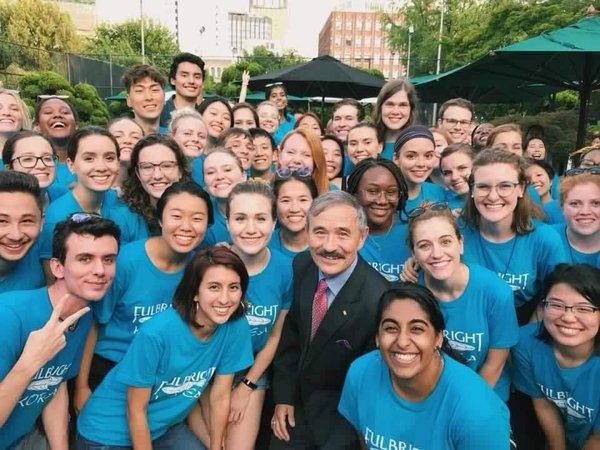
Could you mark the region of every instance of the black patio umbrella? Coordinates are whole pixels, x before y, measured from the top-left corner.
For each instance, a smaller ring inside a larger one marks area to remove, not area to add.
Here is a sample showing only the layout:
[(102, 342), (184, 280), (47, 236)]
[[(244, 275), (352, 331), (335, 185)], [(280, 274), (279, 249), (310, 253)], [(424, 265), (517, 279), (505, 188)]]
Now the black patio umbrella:
[(315, 58), (310, 61), (250, 78), (249, 86), (250, 90), (264, 90), (267, 85), (279, 82), (284, 84), (288, 93), (300, 97), (335, 97), (359, 99), (376, 96), (386, 80), (384, 80), (358, 69), (345, 64), (330, 56), (326, 55)]

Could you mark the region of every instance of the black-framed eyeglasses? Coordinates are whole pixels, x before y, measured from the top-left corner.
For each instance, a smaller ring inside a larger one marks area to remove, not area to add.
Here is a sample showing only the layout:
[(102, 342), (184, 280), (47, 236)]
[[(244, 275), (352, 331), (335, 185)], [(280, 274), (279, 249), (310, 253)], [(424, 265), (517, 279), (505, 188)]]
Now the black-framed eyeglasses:
[(58, 157), (54, 155), (45, 155), (41, 156), (22, 156), (11, 159), (11, 163), (14, 164), (15, 161), (18, 161), (20, 166), (24, 168), (29, 169), (34, 168), (37, 164), (38, 161), (41, 161), (44, 166), (49, 167), (54, 167), (58, 161)]
[(150, 175), (154, 172), (155, 168), (159, 168), (163, 173), (169, 173), (173, 171), (179, 167), (177, 161), (163, 161), (159, 163), (152, 163), (148, 162), (138, 163), (137, 165), (137, 169), (140, 174), (146, 176)]
[(593, 166), (591, 167), (584, 167), (574, 168), (569, 170), (565, 172), (565, 176), (567, 177), (579, 175), (584, 173), (588, 173), (594, 175), (600, 175), (600, 166)]
[(400, 190), (397, 188), (392, 188), (385, 190), (374, 188), (369, 188), (365, 189), (361, 189), (361, 191), (365, 197), (367, 201), (375, 201), (379, 199), (383, 193), (386, 200), (391, 201), (398, 201), (400, 194)]
[(549, 313), (559, 314), (563, 314), (570, 310), (572, 314), (581, 315), (590, 315), (600, 310), (600, 308), (590, 304), (580, 304), (568, 306), (561, 302), (547, 299), (541, 302)]
[(409, 219), (413, 219), (423, 214), (428, 210), (435, 211), (440, 211), (448, 209), (449, 211), (449, 206), (447, 202), (434, 202), (432, 203), (428, 203), (417, 207), (409, 211), (407, 215)]
[(73, 214), (69, 216), (68, 221), (75, 223), (86, 223), (94, 221), (102, 218), (103, 217), (98, 214), (92, 213), (78, 212), (80, 213), (73, 213)]
[(294, 168), (290, 168), (284, 167), (286, 168), (281, 168), (277, 169), (275, 173), (278, 177), (282, 179), (286, 179), (294, 175), (302, 177), (310, 176), (312, 172), (310, 168), (306, 167)]
[(472, 121), (460, 120), (454, 119), (450, 119), (442, 118), (442, 122), (443, 121), (454, 127), (458, 125), (459, 125), (464, 128), (467, 127), (472, 124)]
[(491, 185), (486, 183), (472, 183), (472, 189), (475, 195), (482, 197), (488, 196), (491, 192), (493, 188), (500, 197), (507, 197), (511, 195), (520, 184), (519, 182), (504, 181), (499, 183), (495, 185)]

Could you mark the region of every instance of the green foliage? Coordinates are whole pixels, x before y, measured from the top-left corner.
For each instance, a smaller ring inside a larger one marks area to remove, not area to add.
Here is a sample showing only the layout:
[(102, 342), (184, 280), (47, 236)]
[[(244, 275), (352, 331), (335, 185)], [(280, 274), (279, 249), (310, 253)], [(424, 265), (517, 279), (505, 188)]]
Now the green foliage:
[(45, 71), (41, 72), (30, 72), (23, 76), (19, 83), (20, 94), (32, 112), (37, 100), (37, 95), (68, 95), (78, 113), (80, 125), (106, 125), (108, 118), (108, 109), (96, 90), (95, 86), (85, 83), (79, 83), (72, 87), (65, 78), (55, 72)]
[(27, 69), (47, 70), (63, 63), (55, 52), (74, 52), (79, 48), (80, 42), (70, 16), (60, 10), (56, 3), (42, 0), (18, 0), (14, 1), (2, 0), (0, 4), (0, 66), (4, 68), (11, 64), (16, 64), (21, 67)]
[[(85, 53), (98, 59), (107, 60), (112, 59), (116, 63), (126, 66), (142, 63), (141, 50), (141, 19), (136, 19), (113, 25), (104, 23), (98, 26), (93, 37), (88, 39), (84, 49)], [(154, 65), (160, 69), (164, 74), (168, 74), (169, 69), (172, 59), (179, 51), (175, 38), (165, 26), (151, 20), (145, 20), (144, 37), (145, 46), (146, 62)]]
[(385, 79), (385, 77), (383, 73), (378, 69), (374, 68), (370, 68), (356, 67), (358, 69), (369, 74), (377, 77), (383, 79)]
[(270, 51), (263, 46), (258, 46), (253, 49), (252, 55), (245, 52), (243, 57), (235, 64), (224, 69), (221, 76), (221, 82), (215, 85), (215, 92), (220, 95), (226, 97), (238, 97), (241, 87), (241, 78), (243, 70), (248, 70), (251, 76), (255, 76), (264, 73), (291, 66), (301, 63), (304, 60), (292, 51), (287, 52), (282, 55), (278, 55)]

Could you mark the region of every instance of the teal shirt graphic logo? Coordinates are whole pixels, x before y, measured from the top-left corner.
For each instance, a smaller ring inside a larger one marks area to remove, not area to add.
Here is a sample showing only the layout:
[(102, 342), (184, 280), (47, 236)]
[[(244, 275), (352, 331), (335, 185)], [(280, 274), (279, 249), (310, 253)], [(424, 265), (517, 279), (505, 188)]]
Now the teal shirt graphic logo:
[(158, 399), (161, 395), (166, 396), (182, 394), (183, 396), (191, 398), (199, 398), (204, 388), (214, 374), (216, 367), (212, 367), (206, 370), (198, 371), (184, 377), (176, 377), (168, 381), (162, 381), (154, 391), (153, 395), (153, 399)]
[(63, 380), (65, 374), (69, 371), (71, 364), (62, 364), (57, 366), (43, 367), (36, 373), (27, 387), (25, 392), (19, 401), (19, 406), (24, 407), (39, 403), (43, 404), (53, 398), (60, 384)]

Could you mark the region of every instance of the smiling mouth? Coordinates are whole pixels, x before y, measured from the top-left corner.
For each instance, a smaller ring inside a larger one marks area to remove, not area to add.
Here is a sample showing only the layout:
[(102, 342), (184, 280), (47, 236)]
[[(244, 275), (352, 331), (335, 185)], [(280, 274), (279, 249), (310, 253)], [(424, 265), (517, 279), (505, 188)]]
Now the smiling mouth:
[(392, 352), (392, 356), (394, 360), (402, 364), (410, 364), (417, 360), (418, 356), (419, 356), (418, 353), (404, 353)]
[(49, 126), (51, 127), (49, 128), (54, 129), (64, 129), (67, 127), (66, 123), (62, 122), (55, 122)]
[(568, 336), (574, 336), (581, 332), (583, 330), (575, 328), (557, 325), (557, 329), (561, 332), (561, 334)]

